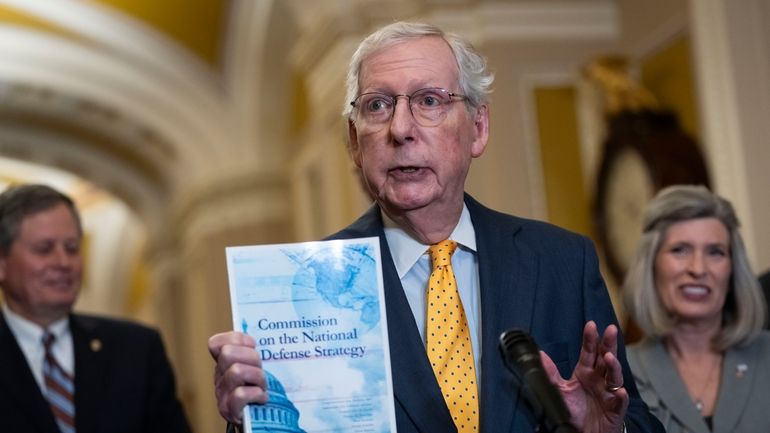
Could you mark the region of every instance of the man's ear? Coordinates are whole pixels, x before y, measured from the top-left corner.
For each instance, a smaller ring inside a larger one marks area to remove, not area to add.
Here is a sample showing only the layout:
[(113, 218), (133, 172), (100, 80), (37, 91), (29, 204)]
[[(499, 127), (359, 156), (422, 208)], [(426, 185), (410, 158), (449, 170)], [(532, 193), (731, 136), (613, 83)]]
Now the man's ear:
[(481, 105), (476, 110), (474, 118), (474, 139), (471, 150), (473, 159), (482, 155), (486, 147), (489, 136), (489, 111), (487, 105)]
[(360, 168), (362, 164), (361, 159), (361, 152), (357, 136), (357, 130), (354, 122), (352, 119), (348, 119), (348, 150), (351, 158), (356, 166)]
[(7, 262), (7, 258), (4, 256), (0, 255), (0, 283), (4, 282), (5, 281)]

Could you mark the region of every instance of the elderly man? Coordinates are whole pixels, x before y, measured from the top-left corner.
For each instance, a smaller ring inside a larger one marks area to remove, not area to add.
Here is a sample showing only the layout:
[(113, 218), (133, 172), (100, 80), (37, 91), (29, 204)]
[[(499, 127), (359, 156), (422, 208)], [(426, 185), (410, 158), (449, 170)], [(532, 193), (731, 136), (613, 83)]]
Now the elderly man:
[(71, 199), (49, 187), (41, 185), (12, 186), (0, 195), (0, 284), (4, 298), (0, 319), (0, 432), (59, 433), (131, 433), (170, 432), (189, 433), (190, 429), (175, 391), (174, 377), (157, 331), (133, 323), (71, 313), (80, 289), (83, 266), (81, 251), (82, 231), (79, 216)]
[[(582, 432), (639, 432), (663, 431), (639, 397), (629, 370), (610, 301), (598, 270), (595, 252), (587, 239), (547, 224), (506, 215), (487, 209), (463, 191), (471, 160), (482, 155), (487, 144), (489, 120), (487, 93), (492, 80), (484, 59), (465, 40), (424, 24), (394, 23), (365, 38), (353, 57), (348, 77), (348, 102), (344, 114), (348, 119), (350, 153), (376, 203), (364, 216), (331, 238), (380, 237), (398, 432), (533, 432), (538, 423), (519, 392), (498, 351), (498, 336), (509, 328), (525, 328), (542, 347), (544, 366), (566, 401), (574, 425)], [(237, 425), (246, 403), (265, 403), (268, 397), (260, 360), (251, 337), (235, 332), (214, 335), (208, 345), (216, 361), (215, 382), (220, 414)], [(453, 341), (470, 342), (467, 355), (459, 345), (450, 347), (452, 358), (470, 358), (468, 392), (458, 396), (446, 388), (446, 372), (454, 361), (433, 357), (435, 311), (432, 305), (448, 301), (436, 299), (432, 277), (430, 259), (437, 260), (439, 249), (449, 249), (461, 305), (451, 306), (458, 320)]]

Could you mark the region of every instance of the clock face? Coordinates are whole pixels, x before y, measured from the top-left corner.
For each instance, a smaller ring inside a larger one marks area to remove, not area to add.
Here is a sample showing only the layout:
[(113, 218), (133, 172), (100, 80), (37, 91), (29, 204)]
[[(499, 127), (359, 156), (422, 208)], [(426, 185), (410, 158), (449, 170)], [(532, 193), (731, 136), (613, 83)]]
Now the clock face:
[(605, 186), (605, 206), (603, 211), (606, 227), (606, 246), (607, 252), (612, 258), (623, 273), (627, 270), (635, 252), (642, 231), (644, 210), (655, 191), (654, 183), (643, 157), (633, 148), (629, 146), (624, 148), (617, 153), (608, 171)]
[(598, 171), (594, 219), (599, 237), (604, 249), (606, 261), (610, 272), (617, 281), (622, 281), (636, 250), (641, 233), (644, 213), (647, 204), (659, 189), (672, 184), (696, 184), (709, 185), (709, 177), (704, 158), (696, 142), (681, 130), (675, 114), (667, 110), (642, 112), (622, 111), (613, 115), (609, 120), (609, 135), (604, 144), (604, 154)]

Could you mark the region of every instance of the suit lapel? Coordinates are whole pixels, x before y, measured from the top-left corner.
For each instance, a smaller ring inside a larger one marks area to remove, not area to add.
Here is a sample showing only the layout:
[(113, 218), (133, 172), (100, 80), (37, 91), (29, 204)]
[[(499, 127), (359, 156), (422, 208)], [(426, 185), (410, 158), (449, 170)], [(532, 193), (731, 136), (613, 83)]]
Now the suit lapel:
[(0, 311), (0, 362), (4, 365), (0, 370), (0, 393), (16, 396), (13, 400), (19, 403), (7, 410), (17, 409), (24, 414), (20, 416), (28, 420), (32, 431), (37, 432), (57, 432), (58, 430), (48, 402), (42, 393), (28, 365), (25, 357)]
[(652, 387), (656, 390), (663, 405), (669, 408), (671, 413), (685, 426), (686, 430), (698, 433), (710, 433), (707, 425), (696, 409), (694, 404), (686, 389), (684, 384), (677, 372), (676, 366), (659, 340), (646, 346), (639, 353), (640, 363), (643, 367)]
[[(719, 395), (714, 416), (714, 432), (734, 432), (746, 406), (750, 405), (748, 401), (754, 384), (757, 370), (760, 366), (760, 345), (755, 344), (742, 349), (728, 350), (724, 359), (720, 385)], [(730, 401), (720, 401), (724, 398)]]
[(532, 313), (534, 308), (538, 267), (535, 257), (524, 245), (515, 243), (515, 236), (521, 226), (515, 224), (505, 224), (490, 211), (466, 195), (466, 201), (473, 223), (477, 242), (481, 299), (482, 355), (481, 366), (481, 431), (492, 433), (511, 431), (515, 409), (519, 402), (518, 388), (512, 375), (505, 366), (499, 348), (499, 337), (503, 331), (513, 328), (528, 330), (532, 327)]
[(104, 360), (104, 342), (92, 323), (77, 315), (71, 315), (70, 320), (71, 331), (73, 339), (75, 358), (75, 388), (76, 426), (78, 433), (87, 433), (100, 431), (99, 415), (102, 411), (102, 401), (100, 397), (104, 392), (105, 385), (104, 380), (106, 366)]
[[(401, 284), (385, 236), (378, 206), (374, 206), (343, 232), (343, 237), (378, 237), (380, 242), (387, 317), (393, 386), (395, 402), (406, 414), (419, 431), (427, 433), (455, 431), (454, 425), (429, 362), (411, 310)], [(452, 426), (452, 430), (446, 430), (445, 426)]]
[(419, 430), (426, 433), (440, 431), (436, 426), (447, 426), (453, 423), (428, 359), (412, 313), (399, 279), (384, 236), (379, 239), (383, 243), (382, 252), (386, 305), (391, 355), (391, 364), (395, 399), (417, 426)]

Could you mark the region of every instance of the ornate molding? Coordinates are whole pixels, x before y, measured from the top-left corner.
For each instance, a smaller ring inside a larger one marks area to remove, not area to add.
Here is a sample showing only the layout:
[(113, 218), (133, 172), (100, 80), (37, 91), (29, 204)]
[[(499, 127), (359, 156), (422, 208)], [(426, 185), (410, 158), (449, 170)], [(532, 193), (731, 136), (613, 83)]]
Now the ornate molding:
[(205, 239), (207, 235), (234, 227), (255, 225), (261, 222), (286, 220), (291, 214), (289, 186), (286, 174), (278, 171), (260, 172), (254, 167), (248, 166), (236, 167), (214, 173), (206, 180), (196, 185), (191, 185), (178, 196), (174, 203), (174, 221), (178, 222), (176, 232), (185, 239), (185, 243), (194, 243)]
[(67, 93), (58, 88), (22, 83), (0, 83), (0, 119), (11, 119), (18, 122), (41, 126), (53, 131), (61, 131), (82, 139), (104, 149), (108, 149), (119, 157), (135, 164), (153, 180), (162, 180), (163, 176), (159, 167), (173, 163), (178, 159), (177, 150), (161, 132), (119, 110), (115, 107), (106, 105), (98, 101)]

